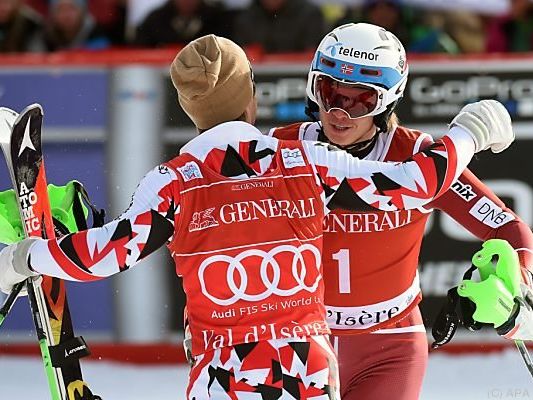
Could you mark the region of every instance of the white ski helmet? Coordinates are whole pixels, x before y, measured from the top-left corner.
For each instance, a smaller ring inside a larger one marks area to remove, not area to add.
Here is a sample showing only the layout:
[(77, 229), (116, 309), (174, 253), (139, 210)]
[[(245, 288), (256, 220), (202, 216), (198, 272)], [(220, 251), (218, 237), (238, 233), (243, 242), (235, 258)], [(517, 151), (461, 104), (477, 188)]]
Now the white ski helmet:
[(310, 100), (328, 112), (333, 109), (343, 110), (352, 119), (368, 116), (375, 116), (386, 112), (386, 119), (391, 114), (398, 100), (402, 97), (408, 77), (408, 67), (404, 47), (395, 35), (381, 27), (366, 23), (349, 23), (336, 28), (324, 37), (315, 53), (309, 73), (307, 84), (307, 94)]

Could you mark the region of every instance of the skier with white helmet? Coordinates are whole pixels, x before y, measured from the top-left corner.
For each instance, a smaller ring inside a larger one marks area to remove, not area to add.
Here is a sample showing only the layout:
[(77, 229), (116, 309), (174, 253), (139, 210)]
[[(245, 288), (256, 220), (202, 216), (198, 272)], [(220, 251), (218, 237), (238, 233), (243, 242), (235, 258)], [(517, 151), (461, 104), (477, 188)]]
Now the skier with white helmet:
[[(317, 104), (327, 114), (333, 109), (347, 115), (330, 119), (328, 122), (333, 128), (331, 141), (343, 147), (353, 141), (346, 131), (350, 127), (337, 124), (346, 116), (353, 121), (357, 121), (357, 126), (365, 128), (364, 137), (368, 136), (377, 128), (382, 131), (387, 130), (387, 125), (398, 101), (403, 95), (408, 76), (408, 67), (404, 47), (392, 33), (371, 24), (360, 23), (341, 26), (325, 36), (318, 48), (313, 59), (307, 82), (307, 92), (310, 102), (310, 107)], [(361, 120), (361, 117), (371, 117), (375, 118)], [(337, 115), (332, 113), (333, 118)]]
[[(336, 209), (324, 218), (324, 233), (323, 270), (325, 282), (325, 302), (329, 326), (333, 333), (332, 340), (339, 359), (341, 394), (343, 400), (362, 399), (383, 399), (410, 400), (418, 398), (427, 363), (428, 347), (425, 329), (418, 306), (421, 296), (417, 266), (426, 221), (434, 208), (444, 211), (481, 240), (493, 238), (506, 239), (518, 251), (523, 283), (530, 285), (533, 239), (530, 228), (470, 171), (466, 170), (449, 191), (423, 208), (410, 211), (378, 211), (354, 212)], [(399, 162), (434, 142), (428, 134), (400, 126), (394, 111), (404, 92), (408, 76), (408, 65), (404, 48), (395, 35), (378, 26), (364, 23), (342, 25), (325, 36), (315, 53), (308, 77), (308, 113), (317, 120), (273, 129), (268, 133), (276, 138), (324, 141), (335, 145), (362, 159)], [(489, 112), (495, 120), (501, 118), (493, 100), (466, 105), (451, 123), (461, 127), (465, 112)], [(504, 217), (496, 223), (482, 218), (479, 199)]]

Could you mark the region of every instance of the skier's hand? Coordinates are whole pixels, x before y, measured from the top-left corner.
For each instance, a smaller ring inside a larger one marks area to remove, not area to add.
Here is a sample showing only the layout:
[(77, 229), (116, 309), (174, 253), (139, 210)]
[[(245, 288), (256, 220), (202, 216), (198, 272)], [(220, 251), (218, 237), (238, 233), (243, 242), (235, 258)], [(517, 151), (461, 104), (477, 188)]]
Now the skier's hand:
[[(29, 277), (37, 276), (37, 274), (28, 267), (28, 257), (29, 249), (36, 239), (29, 238), (5, 247), (0, 252), (0, 290), (8, 295), (13, 288), (14, 285), (25, 280)], [(21, 296), (27, 293), (21, 292)]]
[[(533, 340), (533, 294), (530, 288), (521, 283), (522, 295), (514, 298), (506, 288), (502, 280), (494, 275), (491, 275), (488, 279), (482, 282), (473, 282), (466, 280), (462, 282), (458, 289), (459, 296), (467, 297), (476, 304), (476, 311), (473, 315), (474, 319), (479, 322), (490, 323), (494, 324), (497, 333), (506, 339), (515, 340)], [(490, 291), (481, 294), (486, 289), (490, 287)], [(487, 285), (483, 286), (486, 282), (491, 282)]]
[(515, 137), (512, 128), (512, 123), (509, 113), (501, 103), (495, 100), (481, 100), (464, 106), (455, 118), (451, 122), (450, 127), (458, 126), (466, 130), (473, 137), (476, 147), (476, 153), (490, 148), (493, 153), (498, 153), (504, 151), (513, 142)]
[(457, 291), (460, 296), (468, 298), (476, 305), (476, 309), (472, 316), (475, 321), (482, 323), (488, 323), (493, 324), (496, 329), (508, 321), (515, 307), (514, 297), (501, 279), (495, 275), (490, 275), (488, 278), (480, 282), (476, 282), (472, 280), (463, 280), (458, 287)]
[[(459, 295), (467, 298), (475, 304), (475, 311), (471, 317), (477, 322), (492, 324), (498, 333), (508, 339), (525, 340), (533, 340), (533, 296), (530, 288), (521, 282), (521, 268), (517, 253), (507, 241), (499, 239), (492, 239), (485, 242), (482, 249), (473, 256), (472, 262), (479, 270), (481, 281), (463, 280), (457, 289)], [(492, 261), (497, 258), (496, 264)]]

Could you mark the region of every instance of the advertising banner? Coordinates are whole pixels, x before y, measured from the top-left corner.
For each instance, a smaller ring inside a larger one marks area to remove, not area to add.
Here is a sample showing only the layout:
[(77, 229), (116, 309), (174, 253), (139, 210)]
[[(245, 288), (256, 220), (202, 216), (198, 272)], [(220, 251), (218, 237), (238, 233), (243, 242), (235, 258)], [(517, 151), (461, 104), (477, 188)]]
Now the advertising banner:
[(54, 69), (44, 70), (40, 67), (16, 70), (0, 70), (0, 105), (19, 111), (31, 103), (40, 103), (44, 110), (44, 125), (51, 127), (68, 127), (87, 128), (104, 127), (107, 120), (108, 101), (107, 103), (108, 78), (106, 70)]

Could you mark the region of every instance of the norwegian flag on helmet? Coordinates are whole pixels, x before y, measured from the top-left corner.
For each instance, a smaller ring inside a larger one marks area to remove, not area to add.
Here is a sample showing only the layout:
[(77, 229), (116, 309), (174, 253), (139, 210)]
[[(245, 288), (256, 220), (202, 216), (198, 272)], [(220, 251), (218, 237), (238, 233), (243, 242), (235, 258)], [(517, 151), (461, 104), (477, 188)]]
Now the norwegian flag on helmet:
[(354, 67), (348, 64), (342, 64), (340, 69), (341, 73), (345, 74), (346, 75), (352, 75), (353, 71), (354, 71)]

